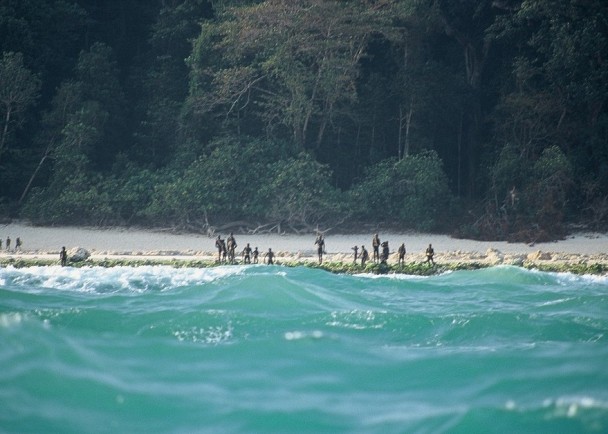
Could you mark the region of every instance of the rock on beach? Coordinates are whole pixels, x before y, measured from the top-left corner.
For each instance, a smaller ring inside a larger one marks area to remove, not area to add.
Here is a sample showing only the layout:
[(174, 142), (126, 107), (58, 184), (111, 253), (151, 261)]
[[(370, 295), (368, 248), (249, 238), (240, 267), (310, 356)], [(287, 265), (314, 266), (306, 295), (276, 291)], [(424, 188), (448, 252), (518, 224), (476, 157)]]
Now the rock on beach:
[(83, 261), (89, 258), (91, 255), (89, 251), (81, 247), (77, 247), (70, 249), (68, 252), (68, 256), (70, 260), (77, 262)]
[(538, 250), (527, 255), (527, 259), (530, 261), (544, 261), (551, 260), (552, 258), (551, 254)]

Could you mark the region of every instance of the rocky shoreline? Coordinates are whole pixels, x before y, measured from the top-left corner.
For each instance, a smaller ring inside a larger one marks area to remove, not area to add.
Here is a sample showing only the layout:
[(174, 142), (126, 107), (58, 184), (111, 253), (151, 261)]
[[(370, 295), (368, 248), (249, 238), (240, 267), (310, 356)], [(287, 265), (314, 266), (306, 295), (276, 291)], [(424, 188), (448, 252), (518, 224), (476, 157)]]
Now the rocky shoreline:
[[(440, 252), (435, 255), (435, 265), (427, 264), (423, 253), (406, 255), (405, 264), (399, 266), (396, 252), (391, 254), (386, 264), (367, 263), (365, 267), (353, 262), (353, 256), (345, 253), (326, 254), (321, 265), (315, 256), (277, 250), (275, 260), (276, 265), (293, 267), (300, 266), (323, 269), (331, 272), (352, 273), (369, 273), (378, 274), (395, 273), (417, 275), (429, 275), (460, 270), (472, 270), (504, 265), (554, 272), (571, 272), (577, 274), (588, 274), (601, 275), (608, 274), (608, 254), (579, 254), (536, 251), (526, 254), (504, 253), (496, 249), (488, 249), (485, 253), (456, 251)], [(182, 251), (162, 250), (129, 252), (125, 251), (89, 251), (83, 248), (73, 248), (68, 251), (69, 265), (74, 267), (91, 266), (140, 266), (161, 265), (177, 267), (192, 267), (203, 268), (215, 266), (230, 266), (229, 264), (219, 263), (215, 254), (208, 251)], [(59, 265), (59, 251), (23, 251), (0, 254), (0, 267), (18, 267)], [(241, 264), (241, 259), (237, 258), (236, 265)]]

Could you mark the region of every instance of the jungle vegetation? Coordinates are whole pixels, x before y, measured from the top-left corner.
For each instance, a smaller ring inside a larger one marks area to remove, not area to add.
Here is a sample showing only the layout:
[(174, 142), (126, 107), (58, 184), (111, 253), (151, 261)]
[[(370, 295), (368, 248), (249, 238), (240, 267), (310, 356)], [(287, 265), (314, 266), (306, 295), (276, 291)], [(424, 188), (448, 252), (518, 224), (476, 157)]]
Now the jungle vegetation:
[(254, 231), (350, 230), (369, 226), (446, 232), (465, 237), (526, 241), (556, 239), (575, 227), (608, 229), (608, 3), (599, 0), (5, 0), (0, 5), (0, 215), (4, 219), (18, 218), (42, 225), (142, 226), (206, 232), (236, 226)]

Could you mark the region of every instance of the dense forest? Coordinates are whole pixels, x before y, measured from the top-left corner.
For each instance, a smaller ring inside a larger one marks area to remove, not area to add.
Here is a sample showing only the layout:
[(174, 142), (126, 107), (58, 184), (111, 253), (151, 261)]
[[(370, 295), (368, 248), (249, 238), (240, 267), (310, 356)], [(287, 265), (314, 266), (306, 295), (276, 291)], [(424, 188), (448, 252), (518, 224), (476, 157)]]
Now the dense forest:
[(575, 228), (608, 229), (608, 2), (595, 0), (2, 0), (0, 7), (0, 217), (5, 220), (18, 218), (42, 225), (131, 225), (201, 231), (241, 227), (254, 231), (350, 230), (377, 227), (449, 232), (464, 237), (526, 241), (554, 239)]

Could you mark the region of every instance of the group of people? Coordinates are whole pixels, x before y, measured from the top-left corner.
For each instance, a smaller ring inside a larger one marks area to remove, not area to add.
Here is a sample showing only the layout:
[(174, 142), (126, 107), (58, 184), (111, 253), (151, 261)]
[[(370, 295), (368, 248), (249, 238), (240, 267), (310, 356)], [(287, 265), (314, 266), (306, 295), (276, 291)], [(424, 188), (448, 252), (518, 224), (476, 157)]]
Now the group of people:
[[(20, 238), (21, 237), (17, 237), (15, 241), (15, 246), (14, 250), (16, 251), (20, 250), (22, 246), (22, 242)], [(9, 235), (6, 239), (5, 246), (6, 251), (11, 251), (11, 247), (12, 241)], [(0, 249), (2, 249), (2, 240), (0, 237)]]
[[(215, 242), (215, 246), (218, 250), (218, 263), (227, 263), (234, 264), (236, 261), (236, 253), (237, 243), (232, 231), (226, 241), (219, 236), (218, 236)], [(260, 253), (257, 246), (252, 249), (248, 242), (241, 254), (244, 264), (258, 264)], [(274, 258), (275, 254), (270, 247), (263, 257), (264, 262), (270, 265), (274, 264)]]
[[(390, 253), (389, 245), (389, 241), (381, 241), (377, 233), (372, 237), (372, 243), (373, 255), (372, 259), (374, 263), (381, 263), (386, 264)], [(356, 264), (359, 259), (362, 267), (364, 267), (369, 258), (369, 254), (364, 245), (361, 246), (360, 253), (357, 245), (351, 248), (354, 252), (354, 262)], [(405, 243), (402, 243), (397, 250), (398, 258), (398, 265), (405, 265), (405, 260), (406, 250)], [(435, 264), (434, 259), (434, 249), (430, 243), (425, 252), (426, 256), (426, 263)]]
[[(234, 264), (236, 260), (235, 256), (237, 244), (232, 231), (226, 240), (218, 236), (214, 244), (218, 250), (218, 263), (227, 263)], [(390, 254), (389, 243), (388, 241), (381, 242), (377, 233), (372, 237), (373, 262), (386, 264)], [(253, 250), (248, 242), (241, 254), (243, 260), (243, 264), (258, 264), (260, 255), (257, 245)], [(369, 259), (369, 254), (364, 245), (359, 249), (357, 245), (351, 248), (354, 252), (354, 264), (359, 260), (363, 268), (366, 264)], [(319, 264), (323, 263), (323, 255), (326, 254), (325, 245), (325, 240), (323, 234), (318, 234), (315, 240), (314, 245), (316, 246)], [(397, 250), (398, 256), (398, 264), (402, 266), (405, 262), (406, 248), (403, 242)], [(425, 252), (426, 256), (426, 262), (435, 265), (434, 258), (434, 249), (430, 243)], [(264, 263), (271, 265), (274, 264), (274, 258), (275, 254), (270, 247), (263, 257)]]
[[(235, 264), (237, 243), (232, 231), (226, 240), (218, 236), (215, 242), (215, 246), (218, 250), (218, 263), (226, 263)], [(379, 263), (386, 264), (390, 253), (389, 245), (388, 241), (381, 242), (377, 233), (372, 237), (373, 263)], [(260, 253), (257, 246), (252, 249), (248, 242), (241, 252), (242, 264), (258, 264)], [(352, 249), (354, 252), (354, 264), (359, 260), (363, 268), (369, 259), (369, 254), (364, 245), (359, 248), (356, 244)], [(326, 254), (325, 245), (325, 240), (323, 234), (318, 234), (314, 243), (317, 249), (319, 265), (323, 263), (323, 255)], [(406, 250), (405, 243), (402, 243), (397, 251), (399, 265), (405, 265), (405, 260)], [(264, 263), (270, 265), (274, 264), (275, 254), (270, 247), (267, 252), (264, 253), (263, 258)], [(434, 258), (434, 249), (430, 243), (426, 251), (426, 262), (435, 265)], [(67, 265), (68, 257), (66, 248), (62, 247), (60, 254), (60, 262), (62, 266)], [(16, 238), (15, 250), (19, 250), (22, 244), (20, 238)], [(6, 241), (6, 249), (10, 251), (11, 240), (9, 236)], [(2, 247), (2, 242), (0, 239), (0, 250)]]

